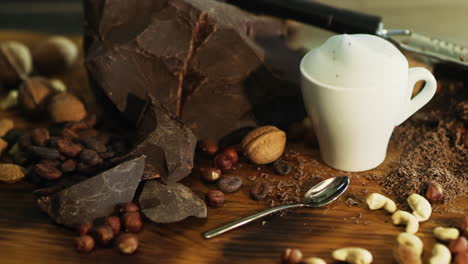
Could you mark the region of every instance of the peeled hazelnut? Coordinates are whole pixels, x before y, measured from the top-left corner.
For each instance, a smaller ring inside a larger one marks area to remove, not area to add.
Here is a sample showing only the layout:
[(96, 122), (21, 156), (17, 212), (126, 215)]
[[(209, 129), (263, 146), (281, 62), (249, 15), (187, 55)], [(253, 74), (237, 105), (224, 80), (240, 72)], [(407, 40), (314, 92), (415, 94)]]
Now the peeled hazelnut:
[(120, 205), (120, 210), (119, 208), (120, 213), (134, 212), (138, 212), (139, 211), (139, 207), (134, 203), (130, 202), (126, 203), (124, 203)]
[(4, 164), (0, 164), (0, 182), (7, 183), (14, 183), (19, 181), (23, 179), (25, 175), (25, 169), (17, 165), (13, 164), (3, 163)]
[(426, 199), (431, 203), (437, 203), (442, 202), (444, 198), (442, 186), (438, 183), (436, 182), (432, 182), (434, 183), (429, 183), (426, 193)]
[(238, 162), (239, 158), (237, 151), (235, 147), (229, 147), (225, 149), (224, 149), (222, 153), (228, 157), (232, 162), (234, 164), (236, 164)]
[(87, 222), (85, 223), (80, 224), (78, 228), (78, 232), (80, 236), (83, 236), (88, 234), (92, 228), (92, 224)]
[(79, 121), (85, 118), (87, 114), (84, 104), (76, 97), (74, 95), (67, 93), (59, 93), (52, 98), (49, 107), (49, 113), (53, 121), (57, 123), (73, 121)]
[(201, 153), (205, 154), (209, 156), (215, 155), (218, 150), (218, 146), (217, 143), (213, 140), (209, 139), (205, 139), (205, 140), (200, 141), (198, 146)]
[(207, 182), (213, 182), (217, 181), (220, 177), (221, 175), (221, 171), (220, 169), (212, 168), (200, 168), (200, 174), (202, 179)]
[(31, 73), (32, 69), (32, 60), (29, 48), (23, 44), (18, 42), (12, 41), (9, 41), (0, 43), (0, 81), (9, 85), (15, 84), (26, 78)]
[(296, 264), (301, 262), (303, 256), (301, 251), (298, 249), (292, 249), (288, 248), (283, 252), (282, 259), (282, 263), (285, 264)]
[(88, 235), (82, 235), (76, 239), (76, 249), (78, 252), (85, 253), (89, 252), (93, 250), (95, 246), (95, 243), (94, 238)]
[(2, 137), (6, 135), (9, 131), (13, 129), (14, 125), (14, 123), (11, 119), (3, 118), (4, 119), (0, 119), (0, 137)]
[(270, 163), (276, 160), (283, 154), (286, 143), (286, 133), (283, 131), (273, 126), (263, 126), (255, 129), (245, 136), (242, 142), (242, 148), (246, 157), (252, 162), (256, 164), (265, 164)]
[(122, 217), (122, 222), (126, 232), (133, 232), (135, 233), (140, 231), (142, 226), (142, 221), (141, 216), (139, 212), (126, 212)]
[(232, 161), (226, 154), (222, 153), (217, 155), (216, 154), (214, 161), (216, 169), (217, 168), (221, 169), (223, 172), (228, 171), (232, 169), (233, 163)]
[(65, 37), (59, 36), (54, 36), (42, 41), (35, 46), (32, 51), (32, 55), (35, 67), (40, 73), (48, 75), (52, 74), (61, 73), (72, 65), (76, 61), (78, 54), (78, 49), (75, 43), (69, 39)]
[(119, 233), (121, 229), (121, 223), (119, 217), (115, 216), (110, 216), (105, 219), (105, 224), (109, 225), (112, 229), (115, 235)]
[(116, 244), (120, 252), (124, 253), (125, 254), (131, 254), (135, 252), (137, 250), (138, 246), (138, 237), (134, 234), (129, 233), (126, 233), (119, 235), (116, 240)]
[(20, 87), (19, 86), (18, 97), (19, 103), (23, 110), (28, 112), (37, 114), (37, 112), (43, 109), (44, 102), (53, 91), (50, 86), (49, 82), (45, 79), (40, 77), (35, 77), (24, 80)]
[(91, 234), (100, 245), (105, 246), (109, 245), (111, 241), (114, 237), (114, 233), (112, 229), (109, 225), (104, 224), (93, 228), (90, 232)]

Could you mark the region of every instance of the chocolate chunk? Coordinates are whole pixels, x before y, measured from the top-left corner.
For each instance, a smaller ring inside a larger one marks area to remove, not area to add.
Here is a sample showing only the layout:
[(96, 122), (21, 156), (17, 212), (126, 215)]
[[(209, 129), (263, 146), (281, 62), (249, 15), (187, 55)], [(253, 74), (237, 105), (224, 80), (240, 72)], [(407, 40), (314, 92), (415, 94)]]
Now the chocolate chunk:
[(144, 170), (145, 156), (140, 157), (127, 161), (97, 175), (66, 188), (50, 196), (43, 196), (38, 199), (38, 205), (43, 210), (57, 223), (72, 227), (84, 222), (91, 222), (97, 218), (109, 216), (113, 212), (117, 204), (127, 202), (132, 200)]
[(253, 15), (220, 1), (206, 0), (145, 0), (134, 2), (129, 10), (127, 3), (115, 0), (103, 1), (85, 0), (85, 63), (92, 82), (99, 94), (110, 101), (135, 124), (140, 115), (131, 104), (131, 96), (146, 101), (149, 95), (156, 98), (191, 128), (198, 137), (218, 139), (228, 132), (240, 127), (264, 123), (280, 126), (304, 119), (305, 113), (299, 87), (299, 71), (300, 55), (290, 50), (284, 42), (287, 31), (286, 24), (280, 20)]
[(148, 218), (154, 222), (159, 223), (168, 223), (180, 221), (190, 216), (194, 216), (200, 218), (205, 218), (207, 215), (207, 209), (204, 201), (197, 196), (187, 187), (179, 183), (165, 185), (156, 180), (146, 181), (139, 199), (139, 203), (141, 208), (141, 212)]
[(160, 175), (162, 181), (166, 183), (174, 183), (179, 181), (185, 177), (191, 172), (193, 165), (193, 161), (196, 144), (196, 139), (191, 130), (182, 123), (165, 108), (159, 103), (155, 99), (151, 99), (152, 103), (148, 105), (142, 115), (141, 120), (138, 125), (139, 139), (131, 154), (143, 154), (147, 155), (147, 159), (145, 173), (150, 173)]

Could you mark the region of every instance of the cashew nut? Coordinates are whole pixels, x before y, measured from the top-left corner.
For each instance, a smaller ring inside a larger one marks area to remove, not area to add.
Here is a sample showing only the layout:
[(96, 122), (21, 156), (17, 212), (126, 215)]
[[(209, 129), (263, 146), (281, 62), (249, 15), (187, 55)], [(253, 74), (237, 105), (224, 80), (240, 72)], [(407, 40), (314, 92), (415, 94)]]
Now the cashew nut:
[(421, 257), (423, 249), (423, 244), (421, 240), (416, 236), (412, 234), (406, 233), (400, 233), (397, 239), (397, 244), (394, 250), (394, 256), (397, 261), (397, 263), (402, 264), (421, 264)]
[(392, 216), (392, 221), (394, 225), (405, 225), (406, 223), (406, 232), (412, 234), (416, 233), (417, 232), (419, 228), (419, 224), (417, 220), (414, 215), (404, 211), (398, 210)]
[(309, 258), (308, 258), (301, 262), (301, 263), (306, 264), (326, 264), (326, 263), (323, 259), (315, 257), (311, 257)]
[(446, 242), (452, 240), (454, 240), (458, 238), (460, 234), (458, 229), (456, 228), (450, 228), (436, 227), (433, 232), (435, 237), (440, 240)]
[(51, 88), (58, 92), (66, 92), (67, 90), (67, 88), (63, 81), (62, 81), (59, 79), (51, 79), (50, 78), (49, 83), (51, 87)]
[(422, 256), (421, 255), (423, 251), (423, 243), (420, 238), (415, 235), (408, 233), (400, 233), (397, 238), (398, 245), (399, 244), (408, 246), (412, 248), (418, 256)]
[(397, 210), (395, 202), (388, 198), (378, 193), (373, 193), (366, 197), (366, 202), (369, 207), (370, 210), (375, 210), (380, 209), (383, 207), (386, 211), (390, 213), (394, 213)]
[(429, 202), (422, 196), (418, 194), (412, 194), (407, 198), (407, 202), (413, 211), (413, 214), (419, 222), (427, 221), (429, 218), (432, 212), (432, 208)]
[(437, 243), (434, 247), (432, 251), (432, 256), (429, 261), (429, 264), (450, 264), (451, 258), (451, 254), (449, 250), (445, 245)]
[(337, 249), (332, 253), (332, 257), (336, 260), (346, 262), (352, 264), (369, 264), (371, 263), (373, 259), (372, 254), (367, 250), (362, 248), (352, 247), (348, 247), (350, 248), (345, 248)]

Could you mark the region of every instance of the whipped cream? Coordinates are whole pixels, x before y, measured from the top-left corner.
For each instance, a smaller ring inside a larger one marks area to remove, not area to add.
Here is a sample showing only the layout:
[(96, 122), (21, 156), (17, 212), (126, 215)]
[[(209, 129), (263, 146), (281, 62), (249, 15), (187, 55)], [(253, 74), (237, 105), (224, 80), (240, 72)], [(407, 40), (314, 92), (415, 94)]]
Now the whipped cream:
[(341, 35), (336, 35), (330, 38), (323, 44), (319, 47), (310, 51), (306, 56), (301, 66), (302, 70), (309, 78), (337, 88), (362, 89), (374, 88), (378, 89), (383, 81), (387, 80), (392, 76), (400, 76), (407, 75), (408, 67), (408, 63), (405, 57), (395, 46), (385, 39), (376, 36), (363, 34)]

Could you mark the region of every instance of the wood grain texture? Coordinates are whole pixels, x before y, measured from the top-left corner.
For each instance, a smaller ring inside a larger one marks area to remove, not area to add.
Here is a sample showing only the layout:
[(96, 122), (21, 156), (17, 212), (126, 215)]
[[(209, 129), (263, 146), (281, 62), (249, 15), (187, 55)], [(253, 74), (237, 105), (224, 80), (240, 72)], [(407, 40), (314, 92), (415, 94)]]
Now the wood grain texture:
[[(290, 212), (285, 216), (271, 216), (210, 240), (203, 239), (201, 233), (210, 229), (268, 207), (267, 203), (253, 201), (249, 196), (249, 187), (260, 180), (252, 181), (248, 180), (248, 175), (260, 175), (255, 166), (245, 164), (234, 173), (244, 178), (244, 187), (238, 192), (226, 195), (226, 202), (223, 208), (216, 209), (208, 208), (208, 219), (190, 218), (176, 224), (157, 224), (146, 222), (142, 231), (139, 235), (141, 246), (138, 252), (131, 256), (120, 255), (115, 248), (98, 249), (88, 254), (79, 254), (74, 249), (75, 232), (52, 223), (35, 205), (32, 193), (33, 186), (24, 182), (9, 185), (0, 183), (0, 264), (16, 264), (31, 263), (42, 264), (69, 263), (206, 263), (279, 263), (279, 256), (286, 247), (296, 247), (302, 250), (305, 256), (316, 256), (324, 258), (329, 263), (333, 263), (330, 256), (332, 250), (341, 247), (356, 246), (366, 248), (372, 252), (376, 263), (393, 263), (392, 249), (396, 236), (405, 228), (393, 226), (390, 221), (390, 215), (383, 211), (370, 211), (362, 206), (349, 206), (344, 202), (351, 193), (358, 198), (365, 198), (364, 189), (372, 192), (381, 190), (377, 183), (368, 181), (363, 175), (370, 173), (345, 173), (333, 170), (324, 165), (320, 159), (317, 150), (300, 144), (289, 144), (288, 149), (300, 152), (313, 168), (313, 174), (326, 178), (338, 175), (352, 176), (350, 188), (341, 198), (329, 205), (319, 209), (302, 209)], [(422, 224), (417, 235), (421, 237), (425, 245), (424, 256), (428, 258), (435, 240), (431, 230), (438, 225), (446, 225), (455, 217), (467, 213), (468, 205), (466, 196), (447, 206), (460, 208), (460, 213), (434, 213), (430, 220)], [(72, 90), (89, 89), (83, 67), (79, 64), (64, 77), (66, 83), (72, 86)], [(190, 187), (201, 197), (216, 186), (202, 183), (195, 173), (182, 182)], [(23, 33), (4, 32), (0, 34), (0, 40), (13, 39), (31, 43), (43, 36)], [(382, 176), (398, 159), (398, 149), (390, 149), (385, 163), (371, 172)], [(21, 118), (18, 112), (0, 113), (0, 117), (7, 116), (13, 117), (19, 127), (32, 126), (36, 124)], [(360, 224), (354, 224), (351, 218), (361, 215)], [(262, 171), (272, 173), (271, 168), (261, 166)], [(445, 206), (437, 206), (437, 212)]]

